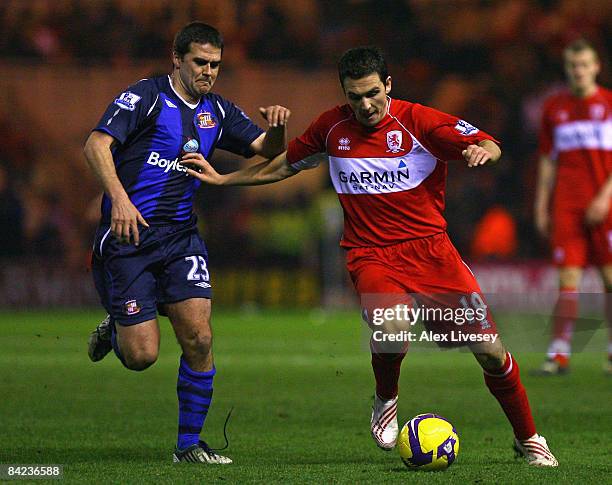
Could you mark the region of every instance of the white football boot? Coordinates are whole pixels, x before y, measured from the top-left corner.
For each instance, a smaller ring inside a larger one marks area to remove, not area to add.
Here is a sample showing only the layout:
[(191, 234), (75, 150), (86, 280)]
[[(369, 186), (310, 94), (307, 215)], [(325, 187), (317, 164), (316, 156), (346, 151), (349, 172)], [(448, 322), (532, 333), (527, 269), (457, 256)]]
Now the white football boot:
[(192, 463), (215, 464), (224, 465), (233, 463), (230, 458), (217, 454), (215, 450), (211, 449), (205, 441), (199, 441), (199, 443), (191, 446), (184, 450), (180, 450), (176, 449), (173, 455), (173, 463)]
[(371, 433), (378, 447), (386, 451), (392, 450), (395, 447), (399, 431), (397, 417), (397, 405), (398, 397), (387, 401), (382, 400), (377, 396), (375, 396), (371, 419)]
[(539, 467), (558, 467), (558, 461), (551, 452), (544, 437), (536, 434), (525, 440), (519, 440), (515, 438), (514, 448), (518, 455), (525, 457), (529, 465)]

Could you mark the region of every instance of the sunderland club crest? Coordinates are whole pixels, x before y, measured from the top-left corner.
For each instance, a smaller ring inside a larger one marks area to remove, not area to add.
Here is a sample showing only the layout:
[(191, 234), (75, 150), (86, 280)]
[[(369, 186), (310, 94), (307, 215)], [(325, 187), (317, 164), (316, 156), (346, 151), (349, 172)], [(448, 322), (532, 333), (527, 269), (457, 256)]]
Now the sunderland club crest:
[(388, 149), (387, 151), (393, 153), (397, 153), (403, 150), (401, 144), (402, 146), (402, 132), (398, 130), (392, 130), (394, 131), (387, 132), (386, 136)]
[(125, 302), (124, 307), (126, 316), (127, 315), (133, 315), (137, 314), (141, 311), (141, 307), (139, 305), (136, 300), (132, 299)]
[(199, 128), (206, 129), (214, 128), (216, 125), (215, 121), (210, 112), (204, 111), (196, 114), (197, 120), (197, 124)]

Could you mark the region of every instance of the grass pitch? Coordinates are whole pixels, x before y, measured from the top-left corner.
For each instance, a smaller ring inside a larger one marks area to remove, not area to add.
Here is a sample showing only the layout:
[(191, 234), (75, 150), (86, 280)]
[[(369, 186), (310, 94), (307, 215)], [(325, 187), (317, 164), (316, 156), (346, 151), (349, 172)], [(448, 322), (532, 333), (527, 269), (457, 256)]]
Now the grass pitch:
[[(404, 362), (400, 388), (399, 415), (402, 422), (421, 412), (435, 412), (451, 420), (460, 435), (460, 453), (453, 467), (442, 473), (413, 472), (404, 467), (395, 451), (387, 453), (377, 449), (369, 435), (369, 421), (373, 389), (373, 379), (357, 312), (330, 314), (299, 312), (238, 313), (217, 311), (213, 318), (217, 372), (213, 405), (205, 427), (205, 437), (213, 447), (222, 444), (222, 426), (228, 409), (235, 407), (229, 426), (230, 448), (226, 452), (235, 462), (229, 466), (172, 465), (171, 455), (175, 441), (177, 410), (175, 388), (178, 349), (167, 321), (162, 319), (162, 349), (158, 363), (142, 373), (126, 371), (112, 354), (99, 364), (90, 363), (85, 352), (88, 334), (103, 315), (100, 311), (0, 313), (0, 464), (64, 464), (64, 481), (70, 483), (321, 483), (606, 483), (611, 475), (612, 379), (602, 373), (603, 352), (586, 352), (575, 355), (569, 377), (535, 378), (525, 372), (541, 362), (542, 354), (516, 352), (540, 433), (544, 434), (560, 463), (559, 469), (534, 469), (513, 458), (511, 429), (497, 403), (484, 386), (482, 374), (471, 355), (460, 352), (412, 352)], [(596, 338), (604, 349), (604, 332), (598, 332)]]

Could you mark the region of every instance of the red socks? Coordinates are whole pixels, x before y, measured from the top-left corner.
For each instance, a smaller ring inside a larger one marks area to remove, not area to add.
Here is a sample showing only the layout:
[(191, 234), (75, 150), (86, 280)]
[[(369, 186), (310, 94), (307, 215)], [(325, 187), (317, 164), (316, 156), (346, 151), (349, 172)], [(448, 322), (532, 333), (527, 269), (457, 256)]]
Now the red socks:
[(536, 432), (534, 421), (531, 412), (526, 392), (521, 382), (518, 365), (510, 353), (507, 353), (505, 364), (496, 372), (484, 371), (484, 376), (485, 382), (490, 391), (498, 401), (511, 424), (517, 439), (524, 440), (533, 436)]
[[(526, 392), (520, 380), (519, 367), (511, 354), (507, 353), (504, 365), (496, 372), (484, 371), (485, 382), (490, 391), (498, 401), (511, 424), (517, 439), (524, 440), (533, 436), (536, 432), (535, 426)], [(382, 400), (390, 400), (398, 396), (398, 386), (401, 364), (406, 353), (392, 353), (382, 354), (372, 353), (372, 366), (376, 381), (376, 393)]]
[(372, 353), (372, 360), (371, 360), (376, 382), (376, 393), (378, 397), (384, 400), (390, 400), (394, 398), (398, 395), (398, 386), (401, 363), (406, 353), (390, 353), (382, 354)]

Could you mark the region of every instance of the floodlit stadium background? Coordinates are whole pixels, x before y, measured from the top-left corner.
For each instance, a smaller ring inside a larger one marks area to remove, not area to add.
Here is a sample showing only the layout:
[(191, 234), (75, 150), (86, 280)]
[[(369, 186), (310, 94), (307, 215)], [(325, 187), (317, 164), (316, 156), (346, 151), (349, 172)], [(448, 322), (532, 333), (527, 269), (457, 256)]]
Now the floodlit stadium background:
[[(214, 90), (238, 104), (257, 121), (257, 107), (279, 103), (291, 108), (290, 136), (299, 135), (320, 112), (343, 101), (334, 63), (347, 47), (373, 43), (386, 50), (394, 83), (392, 95), (428, 105), (462, 117), (500, 139), (504, 155), (498, 167), (469, 170), (460, 162), (449, 165), (446, 214), (452, 240), (477, 272), (485, 292), (555, 291), (554, 272), (547, 266), (547, 246), (537, 238), (532, 225), (532, 208), (536, 171), (536, 135), (542, 98), (564, 85), (560, 53), (565, 43), (584, 35), (596, 45), (604, 62), (600, 83), (610, 86), (609, 55), (612, 39), (612, 5), (604, 0), (508, 0), (504, 1), (446, 0), (225, 0), (214, 2), (187, 0), (5, 0), (0, 3), (0, 195), (0, 308), (97, 305), (97, 298), (86, 266), (97, 217), (100, 191), (82, 156), (82, 144), (109, 102), (128, 85), (141, 78), (169, 71), (172, 35), (186, 22), (197, 18), (217, 26), (225, 36), (226, 46), (221, 73)], [(354, 302), (337, 243), (341, 229), (341, 215), (324, 166), (276, 185), (251, 188), (202, 188), (196, 202), (202, 230), (208, 245), (217, 302), (223, 305), (299, 306), (347, 306)], [(234, 169), (244, 162), (219, 151), (213, 161), (220, 171)], [(592, 273), (583, 286), (587, 291), (599, 288)]]

